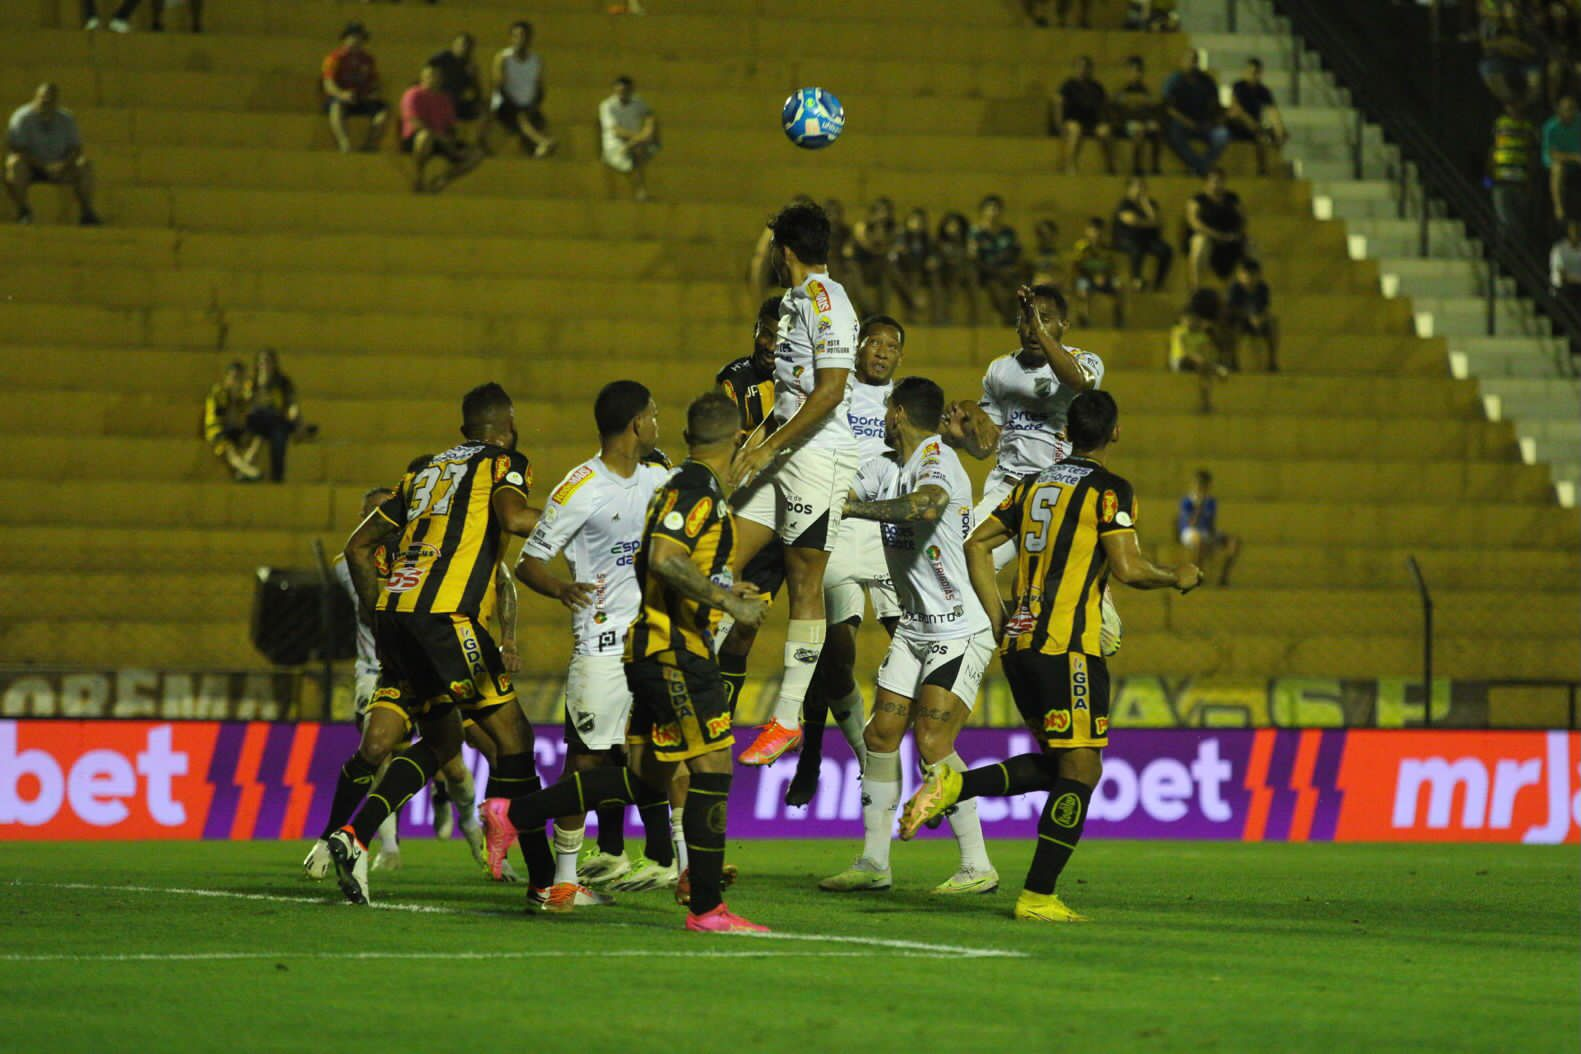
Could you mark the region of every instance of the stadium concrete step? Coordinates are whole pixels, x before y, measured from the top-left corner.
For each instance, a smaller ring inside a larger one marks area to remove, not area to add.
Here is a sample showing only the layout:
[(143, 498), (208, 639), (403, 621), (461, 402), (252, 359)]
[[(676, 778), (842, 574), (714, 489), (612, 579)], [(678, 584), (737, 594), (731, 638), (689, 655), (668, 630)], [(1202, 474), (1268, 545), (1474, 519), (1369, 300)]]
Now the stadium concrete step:
[[(1484, 297), (1488, 283), (1488, 268), (1483, 262), (1470, 260), (1406, 257), (1378, 259), (1377, 264), (1385, 296), (1407, 296), (1419, 301), (1447, 298)], [(1514, 296), (1516, 291), (1514, 279), (1501, 277), (1496, 280), (1500, 298)]]
[(1489, 416), (1513, 418), (1525, 425), (1529, 419), (1574, 421), (1581, 416), (1581, 382), (1573, 378), (1495, 378), (1482, 379), (1480, 386), (1483, 396), (1498, 399), (1498, 413)]
[(1416, 331), (1420, 335), (1449, 337), (1502, 335), (1509, 336), (1547, 336), (1551, 330), (1551, 323), (1537, 313), (1533, 305), (1525, 300), (1505, 298), (1496, 301), (1493, 321), (1494, 333), (1488, 333), (1488, 306), (1486, 297), (1472, 295), (1449, 297), (1415, 296), (1408, 301), (1414, 310)]
[[(1409, 257), (1422, 260), (1421, 243), (1422, 224), (1420, 218), (1355, 218), (1346, 220), (1353, 258), (1371, 258), (1376, 259)], [(1483, 259), (1483, 253), (1477, 243), (1465, 237), (1463, 227), (1457, 219), (1429, 219), (1428, 224), (1427, 257), (1435, 259)]]
[(1488, 336), (1454, 336), (1450, 356), (1451, 371), (1456, 377), (1519, 378), (1530, 379), (1552, 377), (1569, 354), (1567, 342), (1557, 337)]

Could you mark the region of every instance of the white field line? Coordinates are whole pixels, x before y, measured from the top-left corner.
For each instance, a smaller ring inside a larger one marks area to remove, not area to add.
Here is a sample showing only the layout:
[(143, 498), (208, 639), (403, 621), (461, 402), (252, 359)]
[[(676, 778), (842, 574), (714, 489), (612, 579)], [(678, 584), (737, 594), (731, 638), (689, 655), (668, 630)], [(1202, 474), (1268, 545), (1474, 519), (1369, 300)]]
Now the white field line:
[[(266, 953), (258, 952), (127, 955), (0, 955), (0, 961), (119, 961), (288, 957), (305, 958), (379, 959), (560, 958), (638, 957), (650, 954), (677, 957), (752, 957), (756, 956), (855, 957), (878, 954), (874, 952), (836, 951), (803, 952), (773, 951), (644, 951), (618, 949), (597, 951), (547, 950), (522, 952), (364, 953)], [(929, 958), (1026, 958), (1025, 952), (904, 940), (828, 934), (809, 934), (774, 931), (763, 934), (729, 934), (765, 941), (797, 941), (850, 945), (870, 949), (881, 949), (891, 956)], [(80, 883), (43, 883), (12, 881), (11, 886), (85, 891), (160, 894), (171, 896), (217, 898), (324, 906), (333, 902), (324, 896), (295, 896), (209, 889)], [(521, 911), (487, 910), (376, 901), (368, 906), (380, 910), (443, 915), (518, 917)]]
[(63, 954), (0, 954), (0, 963), (78, 962), (83, 963), (278, 960), (403, 960), (482, 961), (542, 959), (689, 958), (861, 958), (892, 957), (939, 959), (957, 957), (943, 952), (886, 952), (880, 949), (856, 950), (789, 951), (739, 948), (732, 950), (717, 949), (621, 950), (561, 950), (474, 952), (268, 952), (260, 951), (187, 953)]

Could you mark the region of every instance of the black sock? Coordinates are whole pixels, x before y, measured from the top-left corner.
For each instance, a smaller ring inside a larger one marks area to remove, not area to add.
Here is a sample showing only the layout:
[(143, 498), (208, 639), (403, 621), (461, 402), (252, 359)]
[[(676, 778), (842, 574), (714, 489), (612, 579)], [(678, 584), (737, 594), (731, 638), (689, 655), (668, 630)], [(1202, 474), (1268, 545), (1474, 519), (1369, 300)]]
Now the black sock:
[(595, 811), (598, 819), (598, 833), (597, 842), (600, 852), (617, 856), (623, 854), (625, 850), (624, 824), (627, 806), (611, 804), (598, 807)]
[(644, 854), (648, 859), (661, 866), (668, 867), (675, 862), (675, 852), (670, 821), (671, 815), (667, 793), (643, 782), (639, 787), (641, 798), (637, 804), (644, 829), (645, 841)]
[(442, 777), (434, 780), (431, 792), (431, 804), (433, 812), (437, 815), (441, 809), (447, 807), (451, 801), (446, 781)]
[(804, 760), (811, 752), (814, 764), (821, 759), (821, 750), (828, 716), (830, 711), (826, 693), (815, 681), (804, 699), (802, 725), (803, 740), (801, 749)]
[(541, 788), (541, 783), (538, 779), (531, 744), (522, 753), (499, 757), (497, 764), (491, 766), (485, 790), (485, 799), (499, 797), (514, 799)]
[(720, 653), (718, 660), (725, 692), (727, 706), (732, 714), (735, 710), (746, 678), (747, 659), (746, 655), (737, 655), (729, 653)]
[(439, 766), (438, 760), (433, 751), (426, 743), (420, 741), (396, 751), (377, 788), (372, 791), (352, 822), (357, 839), (365, 846), (369, 843), (386, 817), (397, 812), (432, 779)]
[(731, 773), (693, 773), (683, 813), (683, 822), (686, 844), (688, 848), (691, 891), (690, 910), (693, 914), (704, 914), (722, 903), (722, 878), (726, 838), (728, 793), (731, 783)]
[(344, 763), (340, 770), (331, 804), (329, 816), (320, 838), (325, 839), (346, 824), (373, 785), (378, 766), (367, 762), (358, 752)]
[(531, 828), (541, 829), (549, 819), (584, 814), (602, 806), (621, 808), (636, 802), (643, 784), (625, 767), (606, 766), (570, 775), (551, 786), (512, 801), (509, 812), (510, 821), (521, 831)]
[[(486, 796), (511, 798), (513, 805), (543, 788), (537, 775), (531, 749), (521, 753), (500, 757), (490, 772)], [(518, 838), (528, 870), (530, 885), (541, 889), (553, 885), (554, 865), (554, 853), (546, 833), (544, 820), (540, 820), (534, 827), (518, 825)]]
[(1058, 778), (1057, 761), (1052, 755), (1040, 753), (1014, 756), (1002, 763), (971, 769), (962, 774), (962, 789), (959, 800), (983, 796), (1011, 796), (1046, 788)]
[(1037, 845), (1025, 884), (1027, 892), (1043, 894), (1053, 893), (1058, 879), (1081, 838), (1092, 788), (1071, 779), (1059, 779), (1050, 789), (1047, 804), (1039, 820)]

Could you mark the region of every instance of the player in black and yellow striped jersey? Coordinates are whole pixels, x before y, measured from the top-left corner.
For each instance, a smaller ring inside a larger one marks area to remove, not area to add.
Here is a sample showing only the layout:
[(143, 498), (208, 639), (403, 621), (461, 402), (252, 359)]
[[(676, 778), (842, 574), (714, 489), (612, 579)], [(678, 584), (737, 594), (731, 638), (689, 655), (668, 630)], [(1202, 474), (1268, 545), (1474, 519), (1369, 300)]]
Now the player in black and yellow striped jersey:
[[(1102, 774), (1101, 750), (1108, 744), (1109, 680), (1099, 641), (1101, 596), (1110, 573), (1122, 583), (1139, 589), (1176, 588), (1185, 594), (1201, 583), (1201, 572), (1189, 562), (1172, 569), (1157, 566), (1140, 554), (1136, 534), (1137, 508), (1130, 483), (1102, 465), (1108, 446), (1118, 438), (1118, 411), (1112, 395), (1098, 389), (1080, 393), (1069, 406), (1067, 429), (1072, 455), (1022, 482), (974, 532), (966, 547), (973, 584), (1002, 640), (1002, 664), (1021, 716), (1042, 740), (1044, 750), (959, 774), (941, 765), (931, 767), (923, 787), (908, 801), (901, 823), (902, 838), (910, 838), (921, 824), (961, 799), (1048, 790), (1047, 804), (1040, 818), (1036, 851), (1013, 917), (1033, 921), (1085, 921), (1055, 894), (1056, 881), (1081, 837), (1090, 797)], [(1009, 540), (1019, 549), (1012, 614), (1006, 616), (995, 575), (993, 550)]]
[[(610, 801), (634, 803), (667, 789), (679, 765), (685, 763), (691, 780), (683, 811), (683, 828), (690, 859), (690, 899), (687, 929), (708, 932), (763, 930), (728, 911), (722, 900), (727, 805), (731, 776), (732, 718), (713, 651), (712, 633), (722, 611), (748, 626), (760, 625), (768, 606), (749, 582), (734, 589), (728, 572), (735, 527), (723, 479), (745, 434), (733, 401), (717, 392), (699, 397), (688, 409), (686, 435), (690, 456), (655, 495), (649, 507), (635, 568), (643, 604), (626, 637), (626, 672), (634, 703), (628, 733), (630, 769), (601, 768), (574, 774), (542, 792), (512, 804), (508, 821), (517, 827), (539, 829), (548, 818), (571, 815)], [(571, 911), (575, 897), (557, 885), (550, 896), (550, 910)]]
[[(461, 750), (462, 730), (458, 708), (474, 719), (494, 743), (497, 760), (490, 773), (483, 813), (487, 825), (488, 807), (539, 788), (533, 757), (533, 732), (519, 706), (498, 648), (482, 622), (481, 611), (494, 579), (505, 534), (529, 535), (539, 515), (528, 503), (531, 466), (518, 450), (512, 401), (501, 386), (490, 382), (467, 393), (462, 402), (463, 444), (413, 462), (392, 495), (357, 526), (344, 551), (363, 609), (371, 612), (382, 672), (373, 705), (391, 704), (416, 718), (422, 739), (395, 752), (383, 779), (349, 823), (328, 840), (342, 890), (353, 903), (368, 902), (366, 844), (387, 814), (397, 811)], [(529, 903), (543, 904), (553, 877), (553, 858), (543, 827), (520, 834), (531, 885)], [(399, 532), (389, 574), (378, 578), (373, 552), (393, 530)], [(508, 844), (488, 833), (490, 874), (500, 879)]]

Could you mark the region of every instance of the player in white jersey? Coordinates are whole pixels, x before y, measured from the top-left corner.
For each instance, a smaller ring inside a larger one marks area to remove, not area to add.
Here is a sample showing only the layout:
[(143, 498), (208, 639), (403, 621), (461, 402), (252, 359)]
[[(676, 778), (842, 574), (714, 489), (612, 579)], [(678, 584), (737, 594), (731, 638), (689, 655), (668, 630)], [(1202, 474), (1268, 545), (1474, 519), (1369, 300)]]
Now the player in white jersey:
[(775, 411), (770, 422), (743, 446), (732, 465), (730, 483), (738, 488), (734, 572), (777, 534), (784, 544), (789, 606), (789, 621), (782, 679), (772, 718), (737, 760), (750, 765), (768, 765), (801, 742), (801, 709), (826, 639), (823, 580), (859, 455), (847, 418), (848, 380), (854, 366), (859, 330), (858, 318), (844, 289), (828, 277), (830, 222), (821, 207), (795, 202), (782, 209), (768, 225), (773, 234), (772, 257), (778, 277), (788, 286), (781, 308), (775, 371)]
[[(820, 888), (834, 893), (890, 889), (890, 839), (901, 790), (900, 744), (907, 728), (914, 720), (918, 755), (925, 766), (940, 764), (966, 771), (953, 745), (976, 700), (979, 685), (995, 651), (990, 620), (971, 587), (964, 547), (972, 529), (972, 484), (958, 458), (938, 433), (946, 401), (940, 387), (926, 378), (910, 376), (896, 385), (890, 399), (885, 428), (896, 459), (879, 458), (864, 462), (847, 508), (849, 517), (880, 522), (884, 552), (903, 613), (878, 675), (873, 719), (866, 726), (867, 766), (863, 776), (864, 851), (853, 867), (820, 883)], [(976, 810), (957, 811), (949, 817), (961, 851), (960, 870), (933, 891), (943, 894), (988, 893), (998, 888), (998, 876), (987, 856)]]
[[(795, 775), (784, 794), (787, 805), (805, 806), (816, 793), (820, 772), (825, 713), (831, 713), (859, 760), (865, 761), (863, 730), (867, 717), (861, 693), (854, 677), (857, 632), (870, 601), (875, 618), (891, 632), (901, 613), (884, 557), (879, 525), (875, 521), (843, 519), (823, 581), (828, 638), (806, 703), (803, 725), (804, 740)], [(863, 464), (886, 457), (889, 452), (885, 437), (885, 423), (893, 378), (903, 359), (905, 332), (902, 324), (888, 315), (876, 315), (862, 321), (855, 371), (851, 380), (847, 415)]]
[[(525, 544), (515, 574), (528, 587), (565, 605), (571, 611), (573, 646), (565, 693), (567, 752), (563, 778), (604, 765), (620, 765), (632, 703), (623, 661), (626, 634), (640, 607), (640, 588), (633, 572), (649, 502), (672, 472), (661, 456), (653, 463), (658, 434), (657, 408), (646, 386), (624, 379), (604, 386), (595, 401), (594, 415), (600, 438), (600, 453), (570, 470), (552, 493), (535, 530)], [(624, 855), (624, 806), (600, 810), (600, 851), (583, 863), (581, 880), (617, 883), (626, 890), (649, 889), (676, 882), (669, 804), (663, 795), (638, 804), (647, 835), (646, 854), (634, 864)], [(554, 820), (555, 884), (578, 884), (585, 813)], [(548, 564), (563, 551), (571, 578), (559, 577)], [(578, 905), (606, 902), (585, 889), (578, 896)]]

